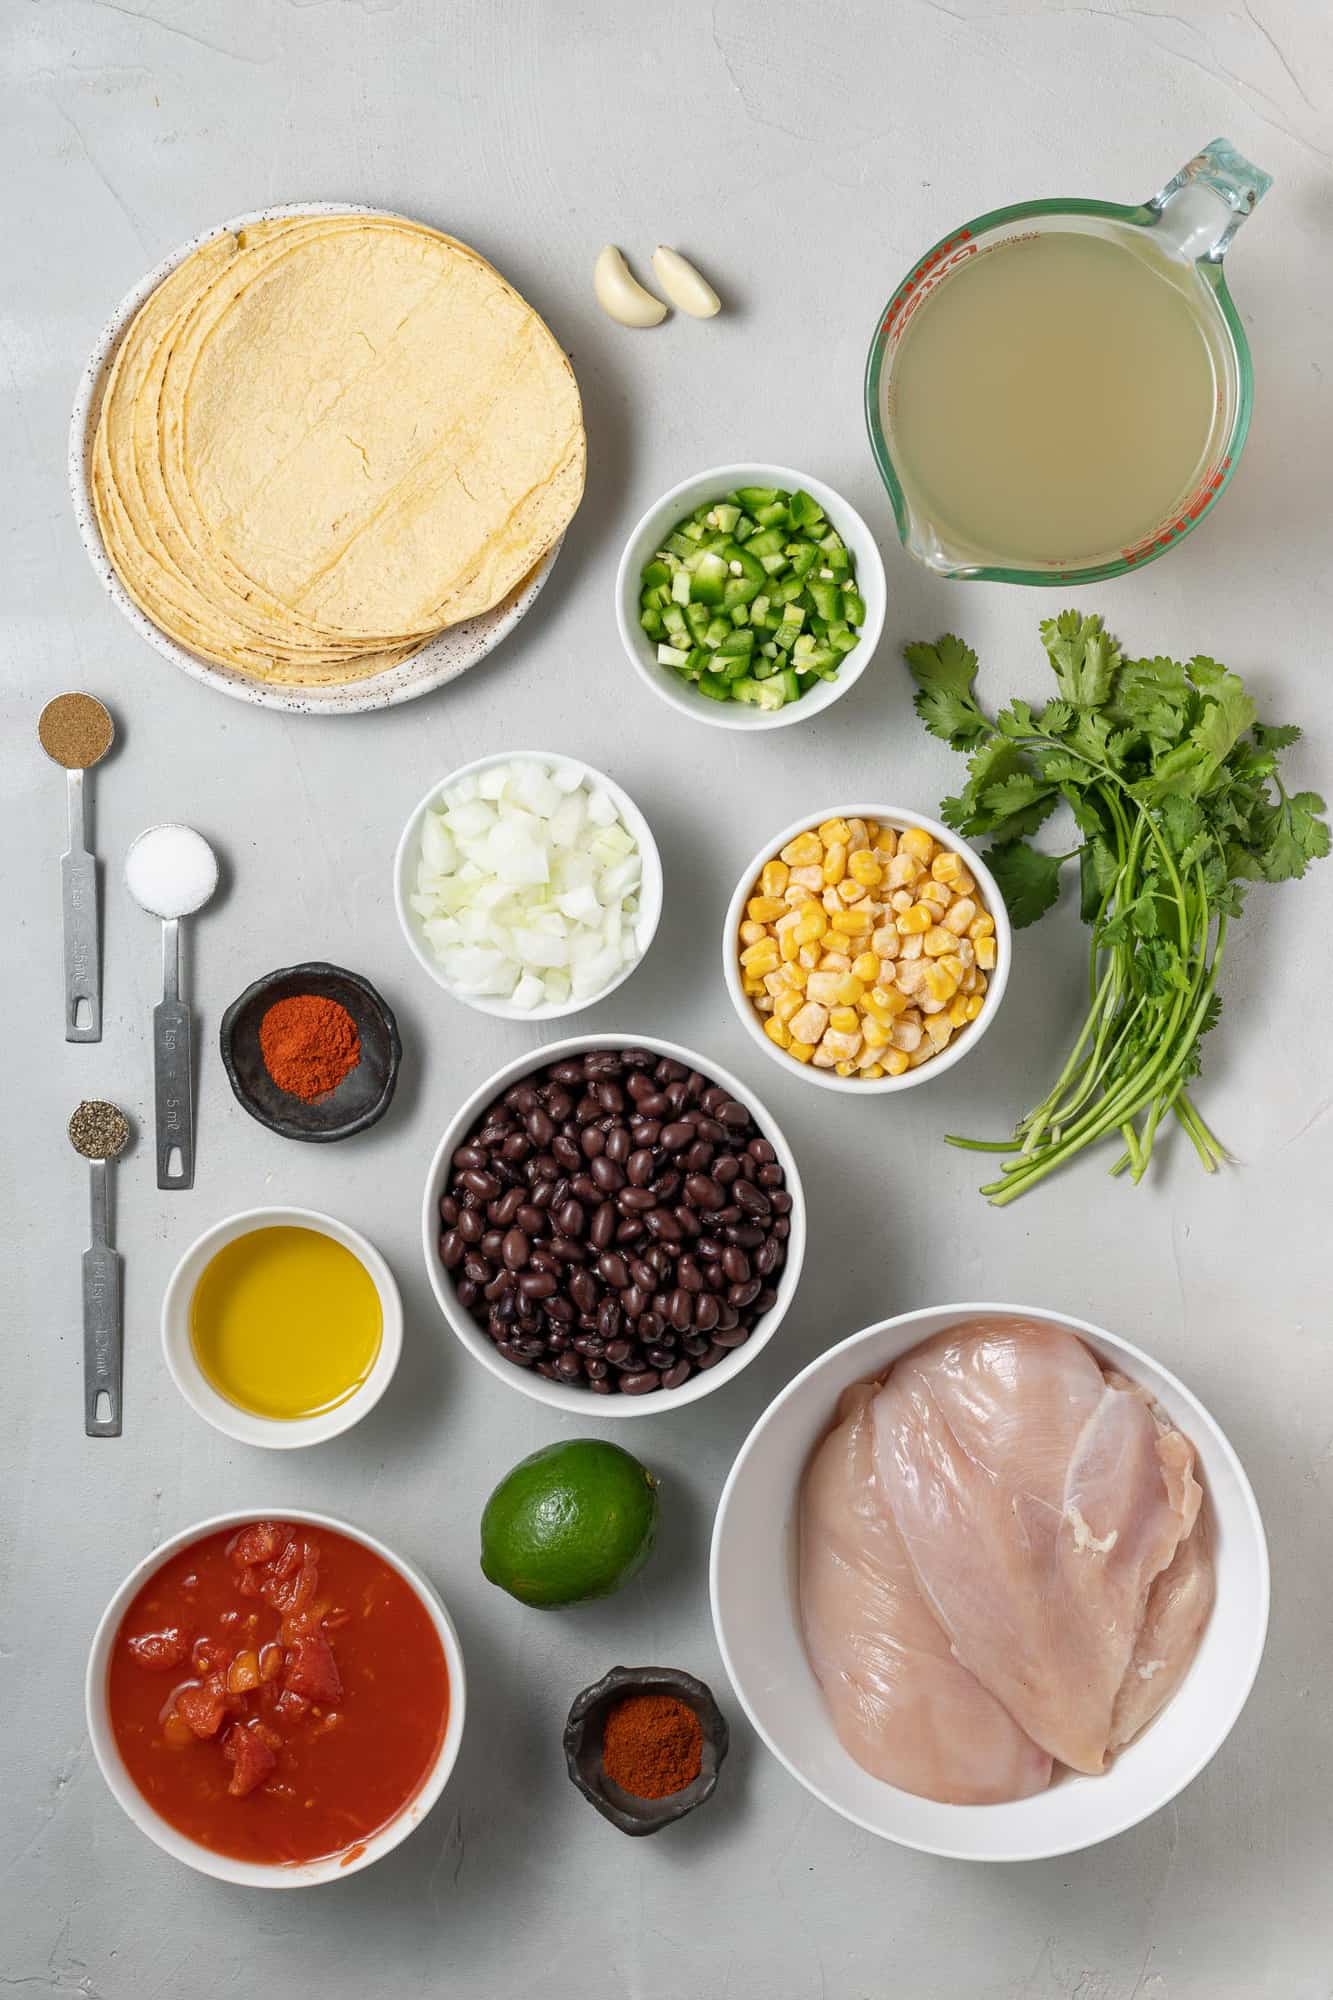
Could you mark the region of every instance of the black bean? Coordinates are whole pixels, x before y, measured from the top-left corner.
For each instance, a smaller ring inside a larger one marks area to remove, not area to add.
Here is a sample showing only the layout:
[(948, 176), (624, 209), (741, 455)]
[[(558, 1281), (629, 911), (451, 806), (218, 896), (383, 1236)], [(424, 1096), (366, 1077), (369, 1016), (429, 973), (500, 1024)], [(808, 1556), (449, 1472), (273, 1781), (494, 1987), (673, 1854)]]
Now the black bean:
[(724, 1349), (732, 1349), (741, 1345), (749, 1338), (749, 1330), (741, 1326), (728, 1329), (720, 1328), (713, 1333), (713, 1344)]
[(619, 1385), (622, 1393), (633, 1395), (650, 1393), (661, 1387), (661, 1376), (656, 1369), (649, 1368), (635, 1373), (621, 1373)]
[(619, 1190), (615, 1197), (616, 1206), (624, 1215), (632, 1215), (644, 1213), (656, 1206), (656, 1196), (648, 1189), (643, 1187), (629, 1186)]
[(724, 1206), (726, 1198), (722, 1186), (711, 1175), (695, 1173), (688, 1176), (684, 1184), (685, 1197), (698, 1209), (711, 1211)]
[(659, 1370), (668, 1369), (676, 1363), (675, 1352), (670, 1348), (659, 1344), (645, 1345), (645, 1358), (652, 1367)]
[(462, 1262), (465, 1252), (465, 1240), (457, 1229), (450, 1229), (441, 1235), (439, 1242), (439, 1253), (444, 1267), (448, 1270), (453, 1270)]
[(466, 1310), (470, 1311), (475, 1305), (480, 1296), (480, 1286), (465, 1278), (457, 1284), (456, 1293), (459, 1304)]
[(742, 1249), (734, 1245), (728, 1245), (724, 1250), (722, 1258), (722, 1268), (734, 1285), (746, 1283), (750, 1279), (751, 1271), (750, 1262)]
[(586, 1225), (586, 1218), (582, 1207), (576, 1199), (571, 1198), (563, 1202), (554, 1214), (554, 1220), (560, 1233), (570, 1237), (576, 1237), (581, 1235)]
[(596, 1282), (589, 1271), (576, 1269), (569, 1273), (567, 1283), (570, 1296), (579, 1313), (585, 1314), (595, 1310), (599, 1296)]
[(558, 1279), (548, 1271), (526, 1271), (518, 1280), (519, 1288), (524, 1297), (541, 1301), (554, 1295), (558, 1288)]
[(653, 1294), (637, 1283), (633, 1283), (620, 1295), (623, 1311), (632, 1319), (636, 1319), (646, 1311)]
[(468, 1170), (484, 1170), (489, 1163), (488, 1156), (482, 1147), (474, 1143), (466, 1143), (455, 1150), (451, 1163), (454, 1169), (461, 1172)]
[(701, 1333), (711, 1333), (719, 1324), (721, 1313), (718, 1301), (713, 1293), (703, 1292), (695, 1296), (693, 1307), (693, 1325)]
[(618, 1290), (624, 1290), (630, 1282), (628, 1269), (624, 1257), (616, 1251), (605, 1251), (598, 1257), (597, 1270), (605, 1282)]
[(488, 1283), (493, 1275), (492, 1268), (486, 1258), (477, 1251), (473, 1251), (463, 1259), (463, 1268), (465, 1276), (475, 1284), (484, 1285)]
[(549, 1246), (552, 1253), (561, 1265), (582, 1264), (587, 1261), (589, 1253), (583, 1244), (576, 1238), (562, 1234), (556, 1234), (551, 1237)]
[(769, 1198), (770, 1207), (773, 1213), (783, 1215), (790, 1213), (792, 1206), (792, 1197), (788, 1189), (774, 1189)]
[(617, 1226), (615, 1242), (629, 1246), (641, 1240), (645, 1233), (644, 1223), (641, 1217), (632, 1215), (622, 1219)]
[(501, 1184), (492, 1173), (469, 1167), (460, 1177), (465, 1188), (483, 1202), (493, 1199), (501, 1192)]
[(669, 1296), (668, 1305), (668, 1314), (672, 1325), (679, 1333), (688, 1330), (692, 1319), (692, 1300), (689, 1291), (678, 1286)]
[(689, 1359), (685, 1358), (678, 1361), (663, 1373), (660, 1384), (663, 1389), (670, 1390), (680, 1387), (688, 1380), (692, 1372)]
[(445, 1194), (439, 1202), (439, 1212), (440, 1218), (447, 1228), (452, 1228), (457, 1222), (460, 1209), (460, 1204), (453, 1196)]
[(617, 1123), (606, 1136), (605, 1151), (606, 1156), (619, 1166), (625, 1166), (632, 1148), (632, 1144), (628, 1128)]
[(694, 1360), (707, 1351), (710, 1343), (702, 1334), (693, 1333), (682, 1336), (680, 1343), (682, 1350)]
[(575, 1318), (575, 1308), (569, 1300), (557, 1294), (542, 1302), (543, 1315), (550, 1321), (554, 1321), (565, 1327), (572, 1325)]
[(778, 1294), (776, 1287), (766, 1286), (760, 1292), (755, 1302), (755, 1315), (760, 1316), (769, 1311), (776, 1305)]
[(608, 1248), (614, 1238), (617, 1221), (617, 1209), (614, 1203), (605, 1201), (594, 1211), (589, 1232), (593, 1246), (600, 1251)]
[(514, 1284), (514, 1275), (502, 1269), (494, 1275), (483, 1288), (483, 1297), (489, 1302), (494, 1303), (511, 1292)]
[(693, 1127), (681, 1120), (664, 1125), (661, 1135), (661, 1143), (669, 1152), (678, 1153), (683, 1151), (692, 1144), (695, 1136)]
[(587, 1173), (579, 1173), (572, 1177), (569, 1184), (569, 1192), (580, 1202), (595, 1206), (601, 1199), (601, 1191), (595, 1181)]
[(697, 1239), (703, 1230), (695, 1209), (686, 1204), (682, 1203), (675, 1206), (673, 1213), (684, 1238)]
[(512, 1271), (520, 1271), (527, 1263), (532, 1249), (528, 1238), (520, 1228), (512, 1227), (504, 1237), (501, 1252), (506, 1266)]
[(700, 1371), (705, 1371), (714, 1366), (724, 1358), (727, 1350), (715, 1342), (708, 1349), (706, 1353), (698, 1358), (697, 1366)]
[(560, 1356), (557, 1363), (558, 1372), (567, 1382), (579, 1379), (583, 1373), (583, 1364), (579, 1356), (571, 1351), (565, 1351)]
[[(714, 1160), (712, 1167), (712, 1178), (724, 1189), (731, 1186), (740, 1176), (740, 1164), (733, 1154), (724, 1154)], [(727, 1198), (724, 1193), (723, 1198), (724, 1205)]]
[(648, 1230), (654, 1238), (667, 1242), (678, 1242), (681, 1237), (680, 1227), (670, 1210), (663, 1208), (654, 1208), (647, 1213), (645, 1220)]
[(590, 1169), (590, 1177), (602, 1193), (614, 1193), (625, 1185), (625, 1175), (621, 1168), (608, 1157), (603, 1156), (593, 1160)]
[(746, 1281), (734, 1283), (730, 1286), (727, 1295), (728, 1303), (739, 1312), (755, 1302), (762, 1288), (760, 1280), (752, 1278)]
[(460, 1213), (457, 1225), (458, 1231), (466, 1243), (475, 1244), (479, 1242), (484, 1231), (484, 1221), (479, 1211), (474, 1208), (464, 1208)]
[(494, 1263), (500, 1259), (504, 1233), (501, 1229), (493, 1228), (484, 1232), (479, 1245), (482, 1254)]
[(504, 1339), (497, 1339), (496, 1344), (496, 1351), (507, 1361), (514, 1365), (524, 1368), (532, 1368), (532, 1359), (516, 1345)]
[(590, 1124), (583, 1127), (579, 1136), (580, 1148), (585, 1158), (591, 1161), (604, 1151), (606, 1135), (599, 1126)]
[(766, 1219), (772, 1210), (769, 1198), (762, 1190), (743, 1180), (738, 1180), (734, 1186), (733, 1193), (736, 1203), (748, 1214)]

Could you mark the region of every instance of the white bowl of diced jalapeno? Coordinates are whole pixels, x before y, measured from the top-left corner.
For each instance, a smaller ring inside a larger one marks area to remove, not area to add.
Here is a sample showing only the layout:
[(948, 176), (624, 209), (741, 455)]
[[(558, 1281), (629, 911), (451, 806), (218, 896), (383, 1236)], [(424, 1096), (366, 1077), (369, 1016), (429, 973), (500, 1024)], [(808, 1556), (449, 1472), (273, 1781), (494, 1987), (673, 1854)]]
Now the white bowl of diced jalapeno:
[(716, 466), (676, 485), (645, 513), (625, 545), (617, 574), (616, 609), (622, 644), (641, 676), (666, 703), (698, 720), (731, 729), (768, 729), (790, 725), (825, 710), (858, 679), (878, 645), (887, 605), (883, 562), (867, 524), (839, 494), (808, 474), (770, 463)]

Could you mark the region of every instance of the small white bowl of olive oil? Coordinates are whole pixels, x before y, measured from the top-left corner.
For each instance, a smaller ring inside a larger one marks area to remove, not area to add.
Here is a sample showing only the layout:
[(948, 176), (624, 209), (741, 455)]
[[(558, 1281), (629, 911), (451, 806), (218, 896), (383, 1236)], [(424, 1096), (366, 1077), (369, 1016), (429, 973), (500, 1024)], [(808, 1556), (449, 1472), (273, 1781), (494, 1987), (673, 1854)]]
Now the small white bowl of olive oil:
[(278, 1450), (303, 1447), (336, 1437), (360, 1421), (382, 1396), (398, 1364), (402, 1341), (402, 1307), (398, 1288), (386, 1261), (364, 1236), (331, 1216), (298, 1208), (262, 1207), (235, 1214), (204, 1233), (181, 1258), (167, 1287), (162, 1308), (162, 1342), (168, 1370), (187, 1403), (216, 1430), (241, 1442)]

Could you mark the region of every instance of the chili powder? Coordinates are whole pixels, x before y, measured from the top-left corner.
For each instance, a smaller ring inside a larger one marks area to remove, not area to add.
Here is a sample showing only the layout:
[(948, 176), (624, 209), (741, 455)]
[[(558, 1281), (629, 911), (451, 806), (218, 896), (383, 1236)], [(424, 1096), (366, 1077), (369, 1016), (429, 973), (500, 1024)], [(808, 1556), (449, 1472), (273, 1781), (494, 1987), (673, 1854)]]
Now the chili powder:
[(640, 1799), (658, 1799), (678, 1793), (700, 1774), (703, 1736), (700, 1719), (689, 1705), (669, 1694), (631, 1695), (619, 1700), (607, 1715), (603, 1735), (602, 1760), (604, 1775), (623, 1791)]
[(357, 1027), (349, 1011), (337, 1001), (317, 995), (299, 993), (276, 1002), (266, 1010), (259, 1027), (260, 1050), (268, 1074), (279, 1089), (308, 1103), (329, 1095), (360, 1062), (360, 1042)]

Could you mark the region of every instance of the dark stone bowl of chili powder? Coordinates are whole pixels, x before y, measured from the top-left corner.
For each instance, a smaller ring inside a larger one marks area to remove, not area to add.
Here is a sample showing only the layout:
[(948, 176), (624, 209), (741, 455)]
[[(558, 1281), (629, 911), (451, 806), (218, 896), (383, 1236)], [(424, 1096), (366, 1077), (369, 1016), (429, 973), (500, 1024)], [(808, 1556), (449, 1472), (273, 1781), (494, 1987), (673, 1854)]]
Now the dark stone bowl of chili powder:
[(375, 1124), (386, 1111), (396, 1089), (402, 1045), (394, 1015), (377, 990), (361, 976), (323, 961), (274, 970), (255, 981), (226, 1009), (220, 1028), (222, 1062), (237, 1100), (255, 1120), (282, 1137), (316, 1143), (342, 1140)]
[(620, 1831), (632, 1836), (647, 1836), (683, 1817), (712, 1796), (729, 1744), (729, 1728), (707, 1685), (680, 1669), (618, 1666), (577, 1696), (569, 1713), (563, 1739), (570, 1779), (587, 1800)]

